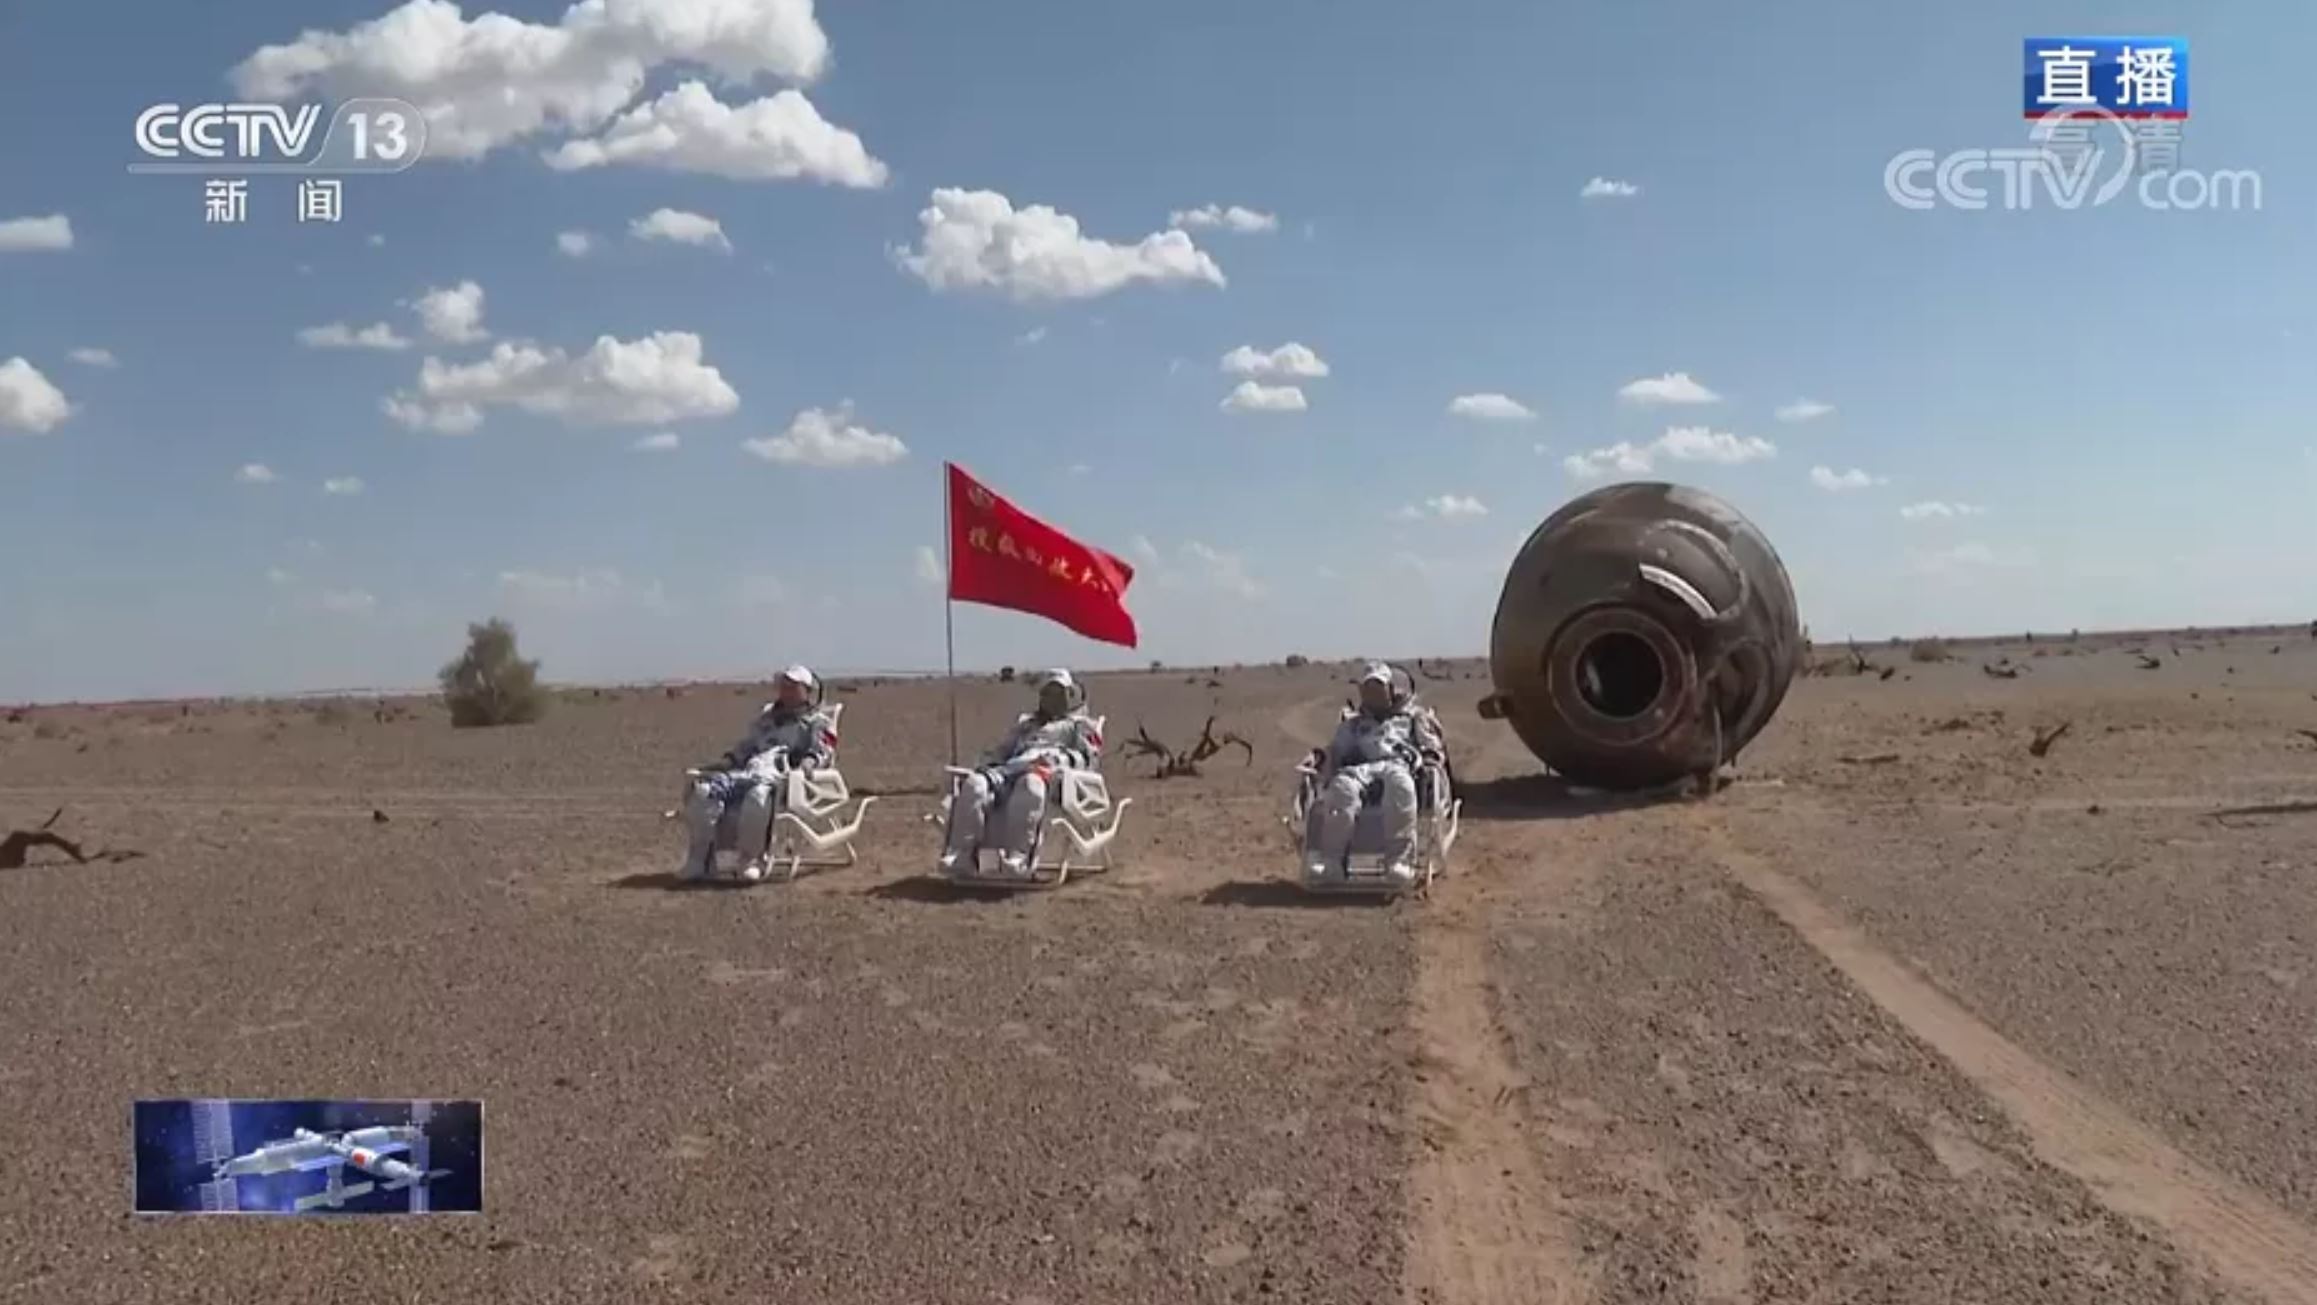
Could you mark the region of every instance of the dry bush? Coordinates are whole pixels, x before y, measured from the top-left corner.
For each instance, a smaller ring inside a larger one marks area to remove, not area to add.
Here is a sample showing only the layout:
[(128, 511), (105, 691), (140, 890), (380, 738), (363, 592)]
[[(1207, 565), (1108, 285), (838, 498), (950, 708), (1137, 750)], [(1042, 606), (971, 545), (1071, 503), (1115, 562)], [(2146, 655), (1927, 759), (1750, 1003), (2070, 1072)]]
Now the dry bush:
[(1952, 659), (1954, 655), (1944, 640), (1936, 638), (1917, 639), (1910, 647), (1909, 654), (1910, 660), (1917, 663), (1931, 663), (1944, 662)]
[(537, 682), (538, 661), (519, 658), (514, 628), (502, 619), (495, 618), (482, 624), (470, 624), (468, 646), (458, 659), (446, 665), (440, 673), (444, 699), (456, 728), (485, 727), (532, 723), (544, 715), (550, 696)]
[(1308, 657), (1302, 654), (1291, 654), (1285, 658), (1285, 665), (1291, 669), (1301, 669), (1307, 667), (1310, 663)]

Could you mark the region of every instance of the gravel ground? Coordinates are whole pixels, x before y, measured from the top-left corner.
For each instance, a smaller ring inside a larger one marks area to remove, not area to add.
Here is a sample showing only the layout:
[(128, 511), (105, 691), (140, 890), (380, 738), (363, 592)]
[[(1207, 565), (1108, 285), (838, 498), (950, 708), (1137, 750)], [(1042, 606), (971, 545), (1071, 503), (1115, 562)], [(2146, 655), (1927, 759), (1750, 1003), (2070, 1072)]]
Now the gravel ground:
[[(938, 685), (846, 684), (846, 775), (878, 794), (858, 867), (745, 891), (671, 891), (675, 775), (737, 734), (763, 686), (570, 692), (540, 726), (457, 733), (426, 703), (162, 704), (38, 709), (0, 720), (0, 828), (32, 826), (61, 804), (60, 832), (143, 858), (76, 868), (40, 852), (0, 890), (0, 1300), (811, 1300), (816, 1301), (2317, 1300), (2313, 817), (2285, 812), (2214, 820), (2213, 809), (2317, 794), (2317, 644), (2157, 636), (2153, 671), (2111, 640), (1969, 647), (1938, 665), (1871, 648), (1894, 676), (1808, 678), (1746, 762), (1746, 782), (1708, 803), (1638, 806), (1555, 795), (1507, 732), (1472, 716), (1485, 681), (1471, 662), (1432, 668), (1472, 801), (1457, 869), (1425, 902), (1301, 908), (1279, 819), (1287, 767), (1331, 722), (1346, 666), (1095, 676), (1129, 813), (1120, 870), (1047, 895), (962, 899), (923, 878), (948, 715)], [(486, 1214), (419, 1221), (165, 1220), (128, 1215), (128, 1101), (143, 1095), (476, 1096), (488, 1102)], [(1115, 751), (1138, 727), (1182, 745), (1210, 712), (1251, 743), (1167, 782)], [(991, 736), (1027, 691), (979, 680), (960, 695), (967, 747)], [(2039, 760), (2027, 738), (2064, 720), (2071, 729)]]

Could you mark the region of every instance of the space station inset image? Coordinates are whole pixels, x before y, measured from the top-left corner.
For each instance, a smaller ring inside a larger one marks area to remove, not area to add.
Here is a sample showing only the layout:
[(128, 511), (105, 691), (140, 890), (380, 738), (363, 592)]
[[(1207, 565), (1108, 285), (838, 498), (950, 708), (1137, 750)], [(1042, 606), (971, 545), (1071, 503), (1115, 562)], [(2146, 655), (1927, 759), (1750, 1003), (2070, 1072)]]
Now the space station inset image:
[(483, 1108), (478, 1100), (389, 1100), (167, 1099), (138, 1101), (134, 1107), (135, 1213), (362, 1214), (480, 1213), (482, 1209)]

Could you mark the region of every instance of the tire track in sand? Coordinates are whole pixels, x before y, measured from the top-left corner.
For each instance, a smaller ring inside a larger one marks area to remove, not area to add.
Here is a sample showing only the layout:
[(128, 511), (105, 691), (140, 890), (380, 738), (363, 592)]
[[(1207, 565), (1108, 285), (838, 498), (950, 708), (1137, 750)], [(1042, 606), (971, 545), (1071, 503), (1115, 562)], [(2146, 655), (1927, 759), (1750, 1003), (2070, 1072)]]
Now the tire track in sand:
[(2027, 1136), (2039, 1158), (2084, 1183), (2101, 1202), (2120, 1214), (2152, 1224), (2223, 1282), (2274, 1305), (2317, 1305), (2317, 1234), (2249, 1187), (2195, 1160), (2071, 1077), (2035, 1058), (1874, 945), (1799, 884), (1736, 846), (1726, 831), (1702, 811), (1696, 825), (1718, 862), (1888, 1014), (1949, 1061), (2002, 1108)]
[(1416, 976), (1410, 1016), (1417, 1049), (1411, 1114), (1405, 1299), (1409, 1305), (1558, 1305), (1583, 1299), (1584, 1287), (1566, 1220), (1522, 1129), (1524, 1080), (1515, 1067), (1489, 986), (1484, 893), (1474, 895), (1476, 875), (1455, 880), (1462, 893), (1454, 903), (1435, 898), (1414, 908), (1425, 913), (1415, 926)]
[[(1403, 1295), (1408, 1305), (1563, 1305), (1583, 1299), (1583, 1285), (1565, 1220), (1521, 1127), (1524, 1079), (1515, 1068), (1489, 989), (1485, 922), (1490, 874), (1457, 873), (1457, 897), (1409, 903), (1421, 915), (1415, 927), (1416, 975), (1410, 1015), (1417, 1083), (1408, 1106), (1411, 1149)], [(1280, 713), (1276, 724), (1291, 741), (1322, 747), (1335, 729), (1343, 698), (1332, 696), (1300, 702)], [(1468, 828), (1459, 861), (1474, 866), (1478, 831)], [(1525, 869), (1533, 856), (1513, 855)]]

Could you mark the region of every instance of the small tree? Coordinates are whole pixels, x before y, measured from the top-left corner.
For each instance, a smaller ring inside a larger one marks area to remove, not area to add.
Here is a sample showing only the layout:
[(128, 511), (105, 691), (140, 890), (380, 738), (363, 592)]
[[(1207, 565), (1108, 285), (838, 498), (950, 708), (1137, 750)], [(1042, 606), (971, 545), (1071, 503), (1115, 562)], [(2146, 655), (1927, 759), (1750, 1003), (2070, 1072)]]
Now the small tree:
[(484, 727), (535, 722), (545, 712), (548, 696), (537, 683), (538, 662), (519, 659), (514, 629), (502, 619), (495, 618), (484, 623), (469, 625), (469, 643), (463, 654), (440, 671), (443, 694), (455, 728)]

